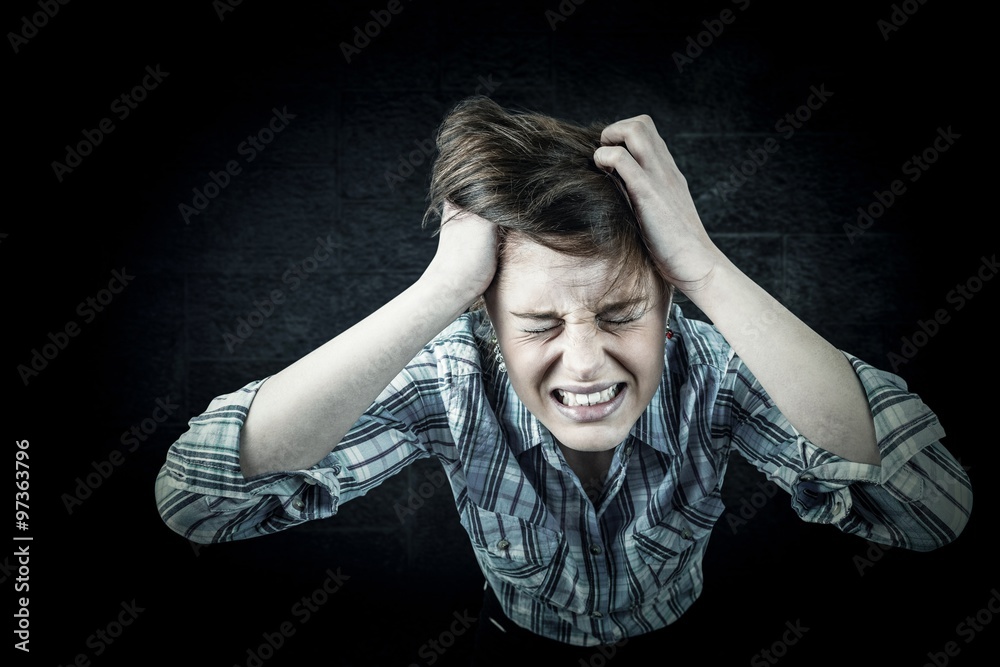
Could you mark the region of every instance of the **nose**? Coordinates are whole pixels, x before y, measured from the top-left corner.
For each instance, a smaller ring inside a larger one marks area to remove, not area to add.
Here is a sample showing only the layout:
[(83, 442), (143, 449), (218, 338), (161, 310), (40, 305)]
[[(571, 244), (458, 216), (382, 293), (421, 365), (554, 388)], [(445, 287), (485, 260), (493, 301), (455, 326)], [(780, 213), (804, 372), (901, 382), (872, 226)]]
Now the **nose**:
[(599, 333), (595, 327), (580, 326), (571, 328), (565, 337), (562, 352), (562, 364), (568, 370), (571, 377), (581, 381), (597, 379), (606, 362), (606, 354)]

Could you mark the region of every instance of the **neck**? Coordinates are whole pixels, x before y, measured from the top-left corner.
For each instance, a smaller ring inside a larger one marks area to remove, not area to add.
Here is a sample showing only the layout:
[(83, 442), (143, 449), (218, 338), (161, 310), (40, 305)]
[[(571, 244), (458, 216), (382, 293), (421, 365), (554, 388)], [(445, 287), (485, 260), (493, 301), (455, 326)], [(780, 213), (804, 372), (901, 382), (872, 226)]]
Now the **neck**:
[(576, 475), (591, 501), (595, 501), (603, 489), (605, 480), (614, 454), (614, 449), (592, 452), (586, 452), (575, 450), (557, 442), (567, 464)]

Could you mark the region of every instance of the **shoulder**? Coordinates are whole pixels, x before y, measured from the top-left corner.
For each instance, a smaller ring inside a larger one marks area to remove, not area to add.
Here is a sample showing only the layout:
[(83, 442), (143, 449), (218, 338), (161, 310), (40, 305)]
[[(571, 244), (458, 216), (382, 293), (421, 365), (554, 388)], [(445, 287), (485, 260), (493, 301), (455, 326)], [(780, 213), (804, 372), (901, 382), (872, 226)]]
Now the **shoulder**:
[(473, 311), (462, 314), (425, 346), (422, 354), (425, 363), (432, 358), (440, 373), (450, 375), (467, 375), (482, 372), (482, 358), (488, 326), (485, 320), (485, 314), (481, 311)]

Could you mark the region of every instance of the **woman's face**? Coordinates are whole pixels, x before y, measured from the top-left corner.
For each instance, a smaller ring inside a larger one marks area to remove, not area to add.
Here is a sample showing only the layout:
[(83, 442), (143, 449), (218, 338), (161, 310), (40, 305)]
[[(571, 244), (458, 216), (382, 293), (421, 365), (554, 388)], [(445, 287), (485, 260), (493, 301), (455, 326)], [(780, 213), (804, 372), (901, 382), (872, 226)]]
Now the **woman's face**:
[(656, 392), (662, 377), (664, 340), (669, 298), (661, 295), (651, 277), (647, 289), (639, 290), (625, 281), (611, 289), (618, 267), (606, 262), (570, 257), (527, 240), (506, 247), (501, 274), (485, 296), (487, 309), (495, 329), (512, 386), (522, 402), (563, 445), (578, 451), (593, 452), (611, 449), (623, 441)]

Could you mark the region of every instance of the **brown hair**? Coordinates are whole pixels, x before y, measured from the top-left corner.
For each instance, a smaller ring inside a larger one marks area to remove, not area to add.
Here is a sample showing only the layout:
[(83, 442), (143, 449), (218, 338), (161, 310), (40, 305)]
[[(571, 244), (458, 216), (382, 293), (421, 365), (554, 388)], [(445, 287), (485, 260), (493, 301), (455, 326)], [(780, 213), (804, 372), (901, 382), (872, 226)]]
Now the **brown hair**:
[(612, 260), (620, 269), (618, 280), (639, 279), (636, 285), (648, 285), (645, 276), (653, 275), (664, 292), (672, 288), (660, 277), (645, 246), (640, 227), (621, 178), (598, 167), (592, 159), (605, 124), (582, 126), (536, 113), (508, 111), (487, 97), (477, 96), (460, 101), (445, 117), (437, 133), (438, 154), (433, 167), (428, 207), (423, 220), (425, 226), (433, 219), (441, 217), (445, 200), (498, 225), (501, 266), (505, 248), (517, 241), (529, 240), (570, 256)]

